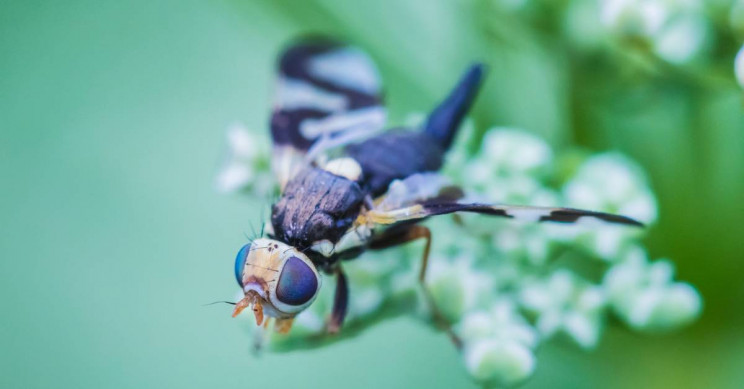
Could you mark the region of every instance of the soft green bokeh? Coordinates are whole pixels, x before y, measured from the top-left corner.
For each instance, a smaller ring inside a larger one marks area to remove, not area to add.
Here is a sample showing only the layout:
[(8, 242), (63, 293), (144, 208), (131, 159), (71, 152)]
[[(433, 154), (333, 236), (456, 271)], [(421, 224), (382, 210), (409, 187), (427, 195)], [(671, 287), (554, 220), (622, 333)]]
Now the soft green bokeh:
[[(591, 46), (592, 26), (566, 21), (568, 29), (530, 7), (516, 17), (486, 1), (209, 1), (153, 1), (1, 2), (0, 7), (0, 286), (4, 310), (0, 328), (0, 386), (9, 388), (290, 387), (469, 387), (473, 385), (447, 338), (407, 318), (384, 322), (356, 339), (311, 351), (255, 357), (251, 353), (251, 340), (242, 327), (252, 323), (229, 318), (229, 306), (201, 304), (234, 296), (232, 258), (267, 204), (217, 194), (213, 188), (218, 162), (223, 155), (224, 129), (237, 118), (258, 132), (266, 129), (274, 58), (284, 42), (302, 32), (322, 32), (350, 40), (367, 49), (381, 66), (393, 122), (401, 122), (407, 112), (431, 108), (468, 62), (478, 58), (490, 64), (490, 77), (472, 115), (478, 128), (495, 125), (523, 128), (547, 138), (556, 148), (575, 143), (595, 151), (620, 150), (644, 166), (659, 200), (659, 219), (647, 242), (653, 258), (673, 257), (678, 277), (698, 287), (706, 303), (701, 320), (676, 333), (650, 337), (612, 325), (595, 351), (586, 352), (567, 342), (553, 341), (539, 349), (536, 374), (525, 387), (721, 387), (744, 386), (744, 202), (744, 117), (741, 92), (733, 78), (734, 57), (744, 37), (720, 32), (711, 55), (680, 67), (651, 63), (645, 58), (604, 51), (576, 52), (564, 40), (579, 33), (580, 44)], [(729, 22), (722, 1), (710, 2), (718, 30)]]

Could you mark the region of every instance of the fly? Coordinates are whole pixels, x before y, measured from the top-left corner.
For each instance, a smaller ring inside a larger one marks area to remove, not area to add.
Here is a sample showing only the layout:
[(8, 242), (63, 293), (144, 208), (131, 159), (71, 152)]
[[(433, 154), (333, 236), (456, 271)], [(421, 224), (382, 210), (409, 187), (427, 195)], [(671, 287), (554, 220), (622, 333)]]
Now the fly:
[[(320, 272), (336, 277), (336, 291), (327, 329), (331, 333), (340, 331), (347, 311), (349, 291), (342, 262), (356, 258), (367, 250), (379, 250), (421, 239), (425, 241), (419, 280), (433, 316), (445, 329), (449, 329), (426, 288), (425, 279), (431, 236), (430, 230), (418, 223), (429, 217), (460, 212), (468, 212), (528, 221), (573, 223), (585, 219), (632, 226), (643, 226), (638, 221), (619, 215), (576, 209), (476, 203), (464, 201), (463, 191), (451, 185), (438, 172), (459, 127), (481, 87), (485, 74), (484, 66), (480, 64), (470, 66), (450, 93), (430, 114), (421, 129), (398, 128), (379, 133), (385, 124), (386, 112), (382, 104), (380, 76), (370, 57), (357, 48), (325, 40), (305, 40), (290, 46), (279, 59), (277, 86), (270, 126), (273, 143), (272, 166), (280, 187), (280, 197), (272, 207), (267, 238), (260, 238), (241, 248), (235, 261), (235, 276), (245, 296), (236, 303), (233, 317), (251, 306), (259, 326), (267, 316), (275, 319), (277, 332), (289, 332), (295, 316), (312, 304), (321, 287)], [(459, 343), (452, 331), (448, 330), (455, 343)]]

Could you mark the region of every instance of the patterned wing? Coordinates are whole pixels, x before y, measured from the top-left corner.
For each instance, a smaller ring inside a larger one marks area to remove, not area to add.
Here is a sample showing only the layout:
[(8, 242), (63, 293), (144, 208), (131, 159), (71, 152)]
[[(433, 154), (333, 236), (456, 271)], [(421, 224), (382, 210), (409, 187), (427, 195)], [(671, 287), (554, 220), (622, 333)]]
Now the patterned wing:
[(458, 187), (452, 184), (450, 180), (440, 173), (434, 172), (426, 172), (414, 174), (402, 180), (395, 180), (389, 186), (387, 191), (375, 201), (374, 211), (379, 212), (387, 212), (412, 206), (426, 202), (455, 202), (464, 197), (463, 191)]
[(282, 188), (304, 163), (323, 150), (361, 139), (381, 129), (386, 119), (386, 111), (382, 105), (380, 76), (371, 58), (360, 49), (327, 40), (303, 40), (291, 46), (281, 56), (278, 64), (279, 73), (271, 123), (271, 132), (274, 145), (273, 156), (273, 167)]
[(436, 199), (396, 209), (382, 210), (375, 209), (366, 213), (363, 217), (369, 222), (385, 225), (410, 220), (418, 220), (433, 216), (461, 212), (469, 212), (490, 215), (531, 222), (542, 222), (547, 221), (567, 223), (574, 223), (582, 221), (595, 221), (639, 227), (643, 227), (643, 224), (631, 218), (620, 215), (569, 208), (561, 208), (509, 205), (493, 205), (477, 203), (462, 203), (454, 201)]

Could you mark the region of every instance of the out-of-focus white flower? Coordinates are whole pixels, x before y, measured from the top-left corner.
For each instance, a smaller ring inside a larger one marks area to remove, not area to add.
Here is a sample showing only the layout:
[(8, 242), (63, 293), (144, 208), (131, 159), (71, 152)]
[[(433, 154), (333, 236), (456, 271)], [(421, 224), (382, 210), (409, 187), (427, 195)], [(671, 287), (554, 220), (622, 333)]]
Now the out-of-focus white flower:
[(737, 55), (735, 61), (735, 71), (736, 77), (741, 87), (744, 88), (744, 46), (742, 46)]
[(319, 304), (313, 309), (307, 309), (299, 314), (295, 319), (291, 330), (289, 334), (293, 336), (303, 337), (309, 335), (321, 333), (326, 330), (326, 319), (329, 313), (325, 312), (321, 312), (321, 308), (327, 308), (327, 304)]
[[(512, 177), (489, 177), (484, 179), (482, 186), (482, 195), (490, 201), (493, 202), (517, 204), (545, 205), (555, 205), (558, 197), (556, 193), (547, 188), (537, 180), (528, 176), (514, 176)], [(467, 169), (466, 174), (472, 173), (473, 169)], [(475, 166), (471, 164), (469, 168)], [(473, 178), (477, 179), (475, 174)]]
[[(489, 242), (485, 242), (483, 237), (492, 234), (493, 228), (481, 231), (474, 226), (471, 220), (475, 219), (479, 222), (482, 218), (473, 214), (459, 214), (455, 216), (440, 216), (427, 221), (426, 225), (432, 231), (432, 252), (449, 258), (468, 257), (476, 260), (483, 259), (487, 261), (493, 253)], [(410, 246), (406, 260), (420, 264), (421, 260), (422, 250), (421, 246)]]
[(657, 214), (656, 200), (647, 185), (645, 176), (639, 166), (621, 154), (615, 153), (605, 153), (591, 157), (583, 163), (574, 177), (564, 187), (563, 191), (569, 206), (581, 207), (608, 212), (617, 213), (635, 218), (646, 223), (650, 223), (656, 220)]
[(227, 129), (227, 139), (228, 155), (216, 179), (216, 188), (223, 192), (233, 192), (245, 189), (252, 189), (259, 195), (264, 195), (270, 192), (274, 184), (272, 175), (270, 171), (270, 149), (268, 141), (265, 137), (250, 133), (241, 123), (234, 123)]
[(536, 359), (532, 351), (524, 345), (514, 341), (504, 341), (496, 339), (486, 339), (466, 346), (463, 351), (466, 368), (474, 379), (484, 383), (508, 386), (516, 384), (528, 378), (534, 371), (536, 364)]
[(493, 303), (489, 310), (479, 310), (467, 313), (456, 327), (456, 332), (465, 343), (477, 342), (483, 339), (496, 339), (504, 341), (515, 341), (532, 349), (536, 347), (539, 339), (535, 330), (518, 312), (513, 299), (507, 298), (501, 298)]
[(595, 346), (599, 338), (602, 326), (602, 314), (606, 301), (601, 288), (591, 285), (585, 281), (580, 280), (567, 270), (557, 270), (547, 280), (536, 279), (525, 282), (520, 295), (520, 300), (523, 307), (537, 316), (536, 328), (545, 339), (552, 336), (561, 330), (583, 347), (588, 348)]
[(616, 314), (632, 327), (641, 330), (660, 330), (673, 328), (686, 324), (698, 316), (702, 307), (702, 301), (696, 290), (688, 284), (673, 281), (674, 270), (672, 264), (666, 260), (659, 260), (650, 264), (643, 249), (636, 247), (629, 251), (625, 260), (614, 266), (606, 273), (603, 283), (608, 294), (611, 305)]
[(662, 58), (672, 63), (681, 64), (689, 61), (703, 48), (707, 40), (708, 30), (707, 20), (702, 15), (695, 13), (690, 13), (685, 15), (674, 18), (657, 34), (654, 40), (654, 51)]
[[(464, 256), (450, 259), (435, 256), (430, 258), (426, 278), (426, 284), (443, 315), (452, 322), (456, 322), (465, 312), (471, 311), (490, 302), (495, 296), (493, 278), (474, 267), (472, 259)], [(428, 307), (423, 304), (423, 310), (427, 311)], [(415, 267), (417, 276), (419, 267)]]
[(552, 151), (543, 139), (524, 131), (508, 128), (500, 128), (496, 127), (488, 131), (484, 137), (482, 147), (478, 156), (490, 165), (496, 174), (501, 176), (526, 175), (545, 172), (549, 167), (552, 160)]
[(512, 225), (496, 230), (493, 234), (492, 243), (494, 247), (499, 253), (503, 253), (505, 257), (515, 260), (523, 260), (533, 265), (542, 265), (548, 260), (552, 241), (546, 233), (543, 225), (539, 225), (535, 223), (525, 224), (512, 223)]
[[(567, 205), (573, 207), (619, 214), (631, 217), (645, 223), (651, 223), (657, 219), (657, 209), (656, 200), (647, 184), (642, 170), (634, 163), (622, 155), (615, 153), (604, 153), (590, 158), (582, 164), (573, 178), (567, 182), (563, 189)], [(585, 225), (567, 226), (560, 230), (555, 228), (551, 230), (564, 239), (569, 238), (579, 243), (605, 260), (612, 260), (617, 257), (622, 248), (642, 232), (638, 229), (598, 222), (592, 226)]]
[(657, 0), (603, 0), (600, 4), (600, 19), (605, 26), (622, 35), (639, 36), (651, 36), (657, 33), (662, 27), (666, 21), (669, 12), (663, 1)]
[(702, 14), (702, 4), (700, 0), (684, 0), (680, 1), (656, 0), (605, 0), (601, 2), (600, 13), (600, 18), (603, 24), (613, 32), (622, 37), (640, 38), (646, 40), (657, 55), (665, 60), (679, 65), (690, 60), (707, 44), (708, 26), (708, 21)]
[(359, 319), (376, 312), (390, 295), (390, 279), (400, 267), (400, 261), (393, 255), (378, 255), (367, 256), (363, 260), (351, 261), (345, 263), (343, 268), (347, 276), (350, 287), (348, 314), (349, 320)]
[(485, 383), (500, 385), (513, 385), (522, 381), (531, 375), (535, 369), (536, 361), (533, 351), (538, 343), (538, 336), (533, 327), (518, 313), (512, 300), (504, 298), (495, 302), (489, 310), (481, 310), (468, 313), (456, 327), (456, 332), (464, 342), (463, 352), (467, 369), (476, 380)]
[(485, 135), (481, 147), (477, 155), (466, 163), (459, 171), (455, 172), (453, 179), (483, 198), (485, 201), (524, 204), (530, 204), (549, 203), (557, 197), (552, 191), (540, 183), (539, 179), (544, 178), (550, 167), (553, 157), (552, 150), (543, 140), (534, 135), (524, 131), (508, 128), (497, 128), (490, 129)]
[(560, 226), (548, 226), (548, 232), (550, 237), (556, 240), (561, 240), (567, 243), (586, 250), (597, 258), (609, 262), (615, 262), (626, 246), (632, 243), (645, 233), (644, 229), (622, 225), (610, 224), (600, 221), (590, 219), (560, 228)]

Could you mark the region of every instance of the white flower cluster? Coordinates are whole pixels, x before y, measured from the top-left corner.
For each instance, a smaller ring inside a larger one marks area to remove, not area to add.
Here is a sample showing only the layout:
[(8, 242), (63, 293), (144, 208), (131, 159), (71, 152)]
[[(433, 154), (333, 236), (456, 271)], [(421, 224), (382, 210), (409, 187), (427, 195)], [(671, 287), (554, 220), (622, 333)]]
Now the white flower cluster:
[(590, 348), (596, 345), (600, 335), (605, 301), (604, 293), (600, 286), (593, 285), (565, 269), (559, 269), (544, 279), (527, 279), (523, 284), (519, 298), (522, 305), (525, 309), (536, 317), (535, 326), (543, 338), (548, 338), (559, 332), (565, 333), (583, 347)]
[(219, 191), (226, 192), (250, 191), (261, 196), (267, 195), (273, 190), (275, 183), (270, 171), (270, 145), (268, 139), (264, 136), (257, 135), (255, 131), (251, 132), (240, 123), (234, 123), (227, 130), (227, 154), (223, 165), (216, 178), (216, 186)]
[[(582, 50), (605, 50), (616, 53), (619, 60), (627, 60), (628, 65), (641, 69), (662, 70), (669, 75), (667, 65), (686, 67), (680, 72), (672, 72), (700, 83), (707, 83), (716, 71), (713, 65), (717, 61), (713, 56), (722, 54), (726, 61), (730, 61), (735, 54), (730, 52), (729, 40), (744, 42), (744, 0), (723, 0), (715, 1), (693, 0), (571, 0), (558, 3), (544, 0), (492, 1), (495, 30), (503, 34), (510, 34), (511, 29), (499, 28), (503, 23), (512, 23), (513, 15), (520, 15), (528, 20), (533, 19), (540, 24), (544, 23), (545, 14), (558, 15), (569, 42)], [(744, 89), (744, 46), (739, 51), (733, 64), (733, 72), (739, 85)], [(518, 36), (508, 35), (504, 39), (518, 39)]]
[[(710, 47), (717, 42), (714, 33), (722, 28), (713, 25), (720, 19), (716, 13), (728, 11), (730, 22), (728, 27), (740, 37), (744, 36), (744, 1), (720, 1), (713, 5), (707, 3), (703, 0), (573, 0), (561, 2), (561, 5), (546, 0), (523, 0), (517, 2), (493, 2), (492, 8), (497, 16), (516, 14), (537, 20), (544, 19), (546, 12), (554, 14), (558, 11), (564, 11), (562, 19), (564, 27), (572, 42), (583, 48), (595, 48), (605, 43), (619, 40), (629, 43), (628, 47), (633, 47), (647, 51), (669, 63), (678, 65), (691, 62), (708, 52)], [(517, 6), (508, 6), (513, 3)]]
[(457, 325), (456, 330), (463, 342), (463, 354), (466, 367), (470, 373), (476, 380), (486, 383), (501, 385), (508, 385), (522, 381), (528, 377), (534, 372), (536, 365), (536, 359), (534, 351), (539, 342), (539, 336), (533, 327), (519, 314), (517, 307), (512, 299), (501, 298), (493, 302), (492, 306), (485, 310), (478, 310), (467, 313)]
[[(625, 157), (617, 153), (605, 153), (590, 157), (581, 165), (576, 173), (563, 187), (562, 192), (566, 206), (596, 210), (629, 216), (647, 224), (653, 223), (657, 217), (657, 207), (655, 198), (646, 183), (646, 178), (639, 166)], [(554, 233), (565, 234), (599, 258), (610, 261), (616, 259), (623, 247), (633, 241), (641, 231), (612, 225), (599, 228), (582, 228), (578, 226), (561, 230), (553, 229)]]
[(680, 325), (691, 321), (698, 316), (701, 310), (702, 302), (698, 293), (690, 284), (673, 281), (674, 270), (672, 264), (669, 260), (648, 261), (645, 251), (641, 247), (635, 246), (629, 248), (624, 260), (612, 267), (606, 274), (603, 281), (603, 285), (608, 297), (608, 301), (616, 315), (632, 327), (639, 330), (661, 330)]
[(707, 43), (710, 28), (708, 19), (703, 11), (703, 4), (701, 0), (602, 0), (600, 7), (600, 19), (603, 25), (615, 33), (625, 37), (641, 39), (647, 42), (655, 54), (667, 61), (677, 64), (688, 62), (704, 49)]
[[(520, 224), (512, 221), (475, 215), (455, 217), (438, 217), (428, 222), (434, 237), (425, 284), (439, 311), (453, 326), (454, 333), (463, 341), (462, 354), (464, 366), (476, 381), (489, 384), (512, 385), (528, 378), (536, 370), (538, 345), (557, 335), (565, 336), (583, 348), (593, 348), (599, 341), (608, 315), (612, 314), (633, 329), (645, 331), (671, 329), (688, 323), (699, 315), (702, 305), (701, 299), (694, 287), (674, 280), (671, 263), (665, 259), (649, 263), (645, 250), (637, 241), (643, 230), (602, 225)], [(468, 195), (482, 201), (542, 205), (564, 205), (625, 214), (650, 224), (657, 219), (656, 201), (641, 168), (618, 152), (590, 156), (568, 166), (556, 166), (569, 159), (557, 154), (540, 138), (519, 129), (493, 128), (485, 133), (480, 150), (470, 157), (465, 142), (457, 142), (446, 169), (453, 181), (469, 191)], [(343, 332), (355, 334), (381, 319), (397, 314), (414, 314), (433, 325), (431, 312), (418, 281), (423, 245), (410, 244), (400, 249), (366, 253), (364, 258), (344, 263), (351, 291), (348, 316)], [(267, 346), (276, 351), (319, 346), (346, 337), (326, 336), (326, 321), (333, 304), (334, 277), (326, 277), (321, 294), (313, 304), (296, 318), (292, 331), (288, 335), (270, 334)], [(253, 159), (252, 172), (256, 178), (270, 170), (259, 159)], [(586, 276), (587, 265), (606, 270), (598, 278)], [(466, 138), (473, 135), (471, 127), (465, 131)]]

